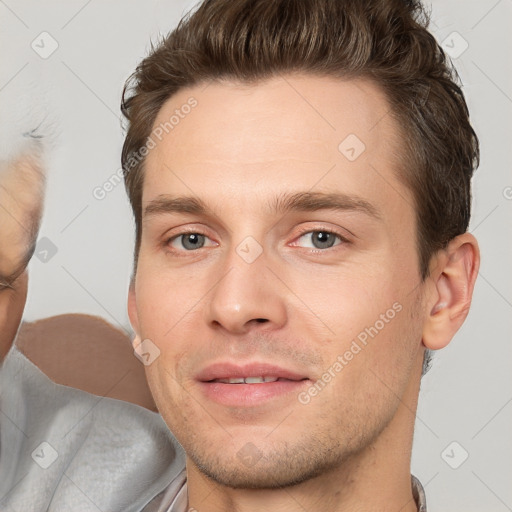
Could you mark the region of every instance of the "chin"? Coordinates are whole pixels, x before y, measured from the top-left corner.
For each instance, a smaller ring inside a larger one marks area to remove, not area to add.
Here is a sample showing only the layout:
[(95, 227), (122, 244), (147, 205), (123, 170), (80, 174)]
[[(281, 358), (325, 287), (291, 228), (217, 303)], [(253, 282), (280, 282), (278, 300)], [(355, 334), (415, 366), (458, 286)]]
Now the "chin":
[(197, 458), (197, 453), (188, 454), (191, 460), (198, 470), (211, 480), (223, 486), (234, 489), (265, 489), (269, 490), (295, 486), (331, 471), (339, 465), (341, 457), (336, 457), (336, 460), (330, 460), (321, 452), (317, 450), (316, 455), (311, 456), (311, 451), (306, 451), (297, 446), (292, 454), (290, 447), (280, 453), (275, 451), (267, 455), (261, 455), (257, 461), (246, 461), (243, 456), (239, 456), (243, 449), (233, 456), (226, 460), (226, 451), (222, 457), (219, 453), (208, 457), (202, 456)]

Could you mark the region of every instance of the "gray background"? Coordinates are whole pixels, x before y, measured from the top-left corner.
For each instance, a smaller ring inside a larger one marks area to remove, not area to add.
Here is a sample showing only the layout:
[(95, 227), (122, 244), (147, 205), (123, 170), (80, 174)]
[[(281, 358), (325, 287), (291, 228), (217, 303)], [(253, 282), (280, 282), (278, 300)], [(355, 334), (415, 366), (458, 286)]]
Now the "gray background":
[[(122, 183), (98, 201), (92, 193), (118, 171), (122, 136), (118, 106), (123, 83), (149, 48), (150, 38), (168, 32), (195, 1), (118, 1), (79, 0), (37, 2), (0, 0), (0, 154), (7, 154), (16, 142), (13, 132), (42, 120), (53, 135), (48, 162), (50, 171), (45, 215), (40, 235), (42, 240), (30, 267), (31, 284), (25, 320), (72, 312), (95, 314), (129, 330), (125, 301), (131, 267), (133, 223)], [(481, 243), (482, 265), (469, 318), (452, 343), (436, 354), (432, 370), (423, 380), (416, 425), (413, 470), (426, 487), (429, 511), (512, 511), (512, 406), (511, 365), (512, 271), (512, 181), (511, 168), (512, 80), (510, 63), (512, 0), (434, 0), (432, 32), (455, 55), (454, 61), (463, 82), (475, 128), (481, 140), (482, 161), (474, 179), (474, 200), (471, 230)], [(50, 55), (44, 54), (57, 44), (58, 48)]]

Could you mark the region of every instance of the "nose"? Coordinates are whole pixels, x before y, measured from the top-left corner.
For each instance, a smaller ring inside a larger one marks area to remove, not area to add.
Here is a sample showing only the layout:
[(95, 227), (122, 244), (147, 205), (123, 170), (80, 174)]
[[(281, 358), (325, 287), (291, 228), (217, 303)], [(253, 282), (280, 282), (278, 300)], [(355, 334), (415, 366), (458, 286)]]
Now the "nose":
[(275, 276), (267, 267), (268, 261), (264, 252), (254, 261), (248, 262), (234, 250), (224, 262), (223, 276), (208, 296), (208, 303), (206, 310), (208, 324), (214, 328), (221, 329), (230, 334), (246, 334), (253, 329), (275, 329), (284, 326), (287, 319), (286, 302), (282, 283)]

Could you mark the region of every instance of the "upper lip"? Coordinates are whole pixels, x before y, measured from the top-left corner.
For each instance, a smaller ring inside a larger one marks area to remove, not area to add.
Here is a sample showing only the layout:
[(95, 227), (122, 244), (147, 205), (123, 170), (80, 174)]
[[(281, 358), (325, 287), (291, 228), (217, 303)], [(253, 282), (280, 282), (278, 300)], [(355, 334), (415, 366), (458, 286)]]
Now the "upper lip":
[(243, 364), (236, 364), (229, 362), (219, 362), (206, 367), (198, 373), (196, 379), (203, 382), (212, 381), (218, 379), (257, 377), (274, 377), (297, 381), (309, 378), (307, 376), (298, 372), (271, 364), (254, 362)]

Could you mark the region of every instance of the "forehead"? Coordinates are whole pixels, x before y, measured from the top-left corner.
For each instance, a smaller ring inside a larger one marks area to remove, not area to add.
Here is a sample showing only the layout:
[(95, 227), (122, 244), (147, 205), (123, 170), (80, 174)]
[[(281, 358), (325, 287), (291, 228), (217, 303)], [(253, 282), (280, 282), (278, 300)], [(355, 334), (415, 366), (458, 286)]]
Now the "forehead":
[(372, 82), (363, 80), (349, 80), (303, 75), (279, 76), (253, 85), (226, 81), (206, 83), (181, 90), (164, 104), (155, 121), (151, 137), (155, 146), (146, 157), (143, 205), (161, 194), (197, 195), (214, 206), (221, 206), (228, 199), (233, 206), (238, 198), (241, 209), (256, 208), (267, 192), (316, 190), (329, 192), (338, 191), (371, 197), (379, 203), (387, 196), (408, 196), (408, 192), (397, 179), (396, 174), (401, 149), (399, 128), (390, 113), (390, 107), (383, 92)]

